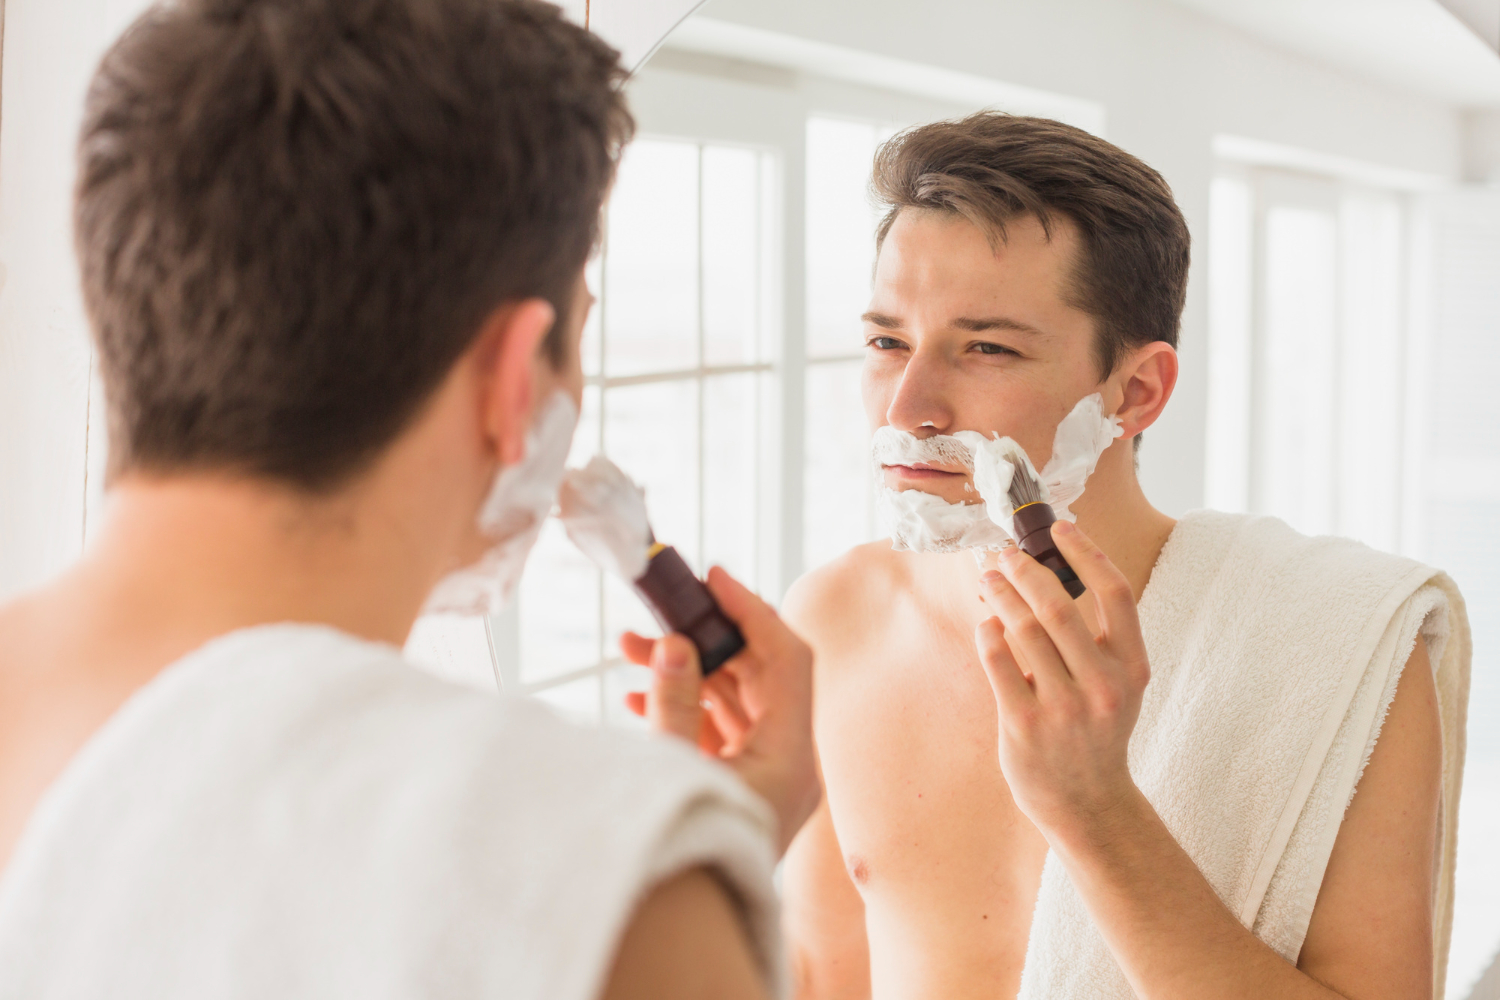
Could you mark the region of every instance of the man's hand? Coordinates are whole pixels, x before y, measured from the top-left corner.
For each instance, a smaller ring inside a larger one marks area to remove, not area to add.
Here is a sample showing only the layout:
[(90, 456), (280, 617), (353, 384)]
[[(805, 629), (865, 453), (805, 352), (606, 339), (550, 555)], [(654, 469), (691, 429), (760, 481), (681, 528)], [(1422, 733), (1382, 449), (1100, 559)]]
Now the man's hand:
[(747, 647), (706, 680), (701, 675), (696, 649), (685, 637), (674, 634), (655, 641), (629, 632), (621, 637), (621, 649), (631, 662), (652, 668), (651, 691), (626, 695), (628, 708), (647, 718), (655, 729), (696, 742), (703, 752), (728, 764), (773, 807), (779, 822), (778, 855), (783, 852), (819, 802), (821, 790), (816, 771), (812, 735), (812, 653), (767, 604), (717, 566), (710, 571), (707, 584), (724, 613), (738, 625)]
[(1131, 587), (1123, 575), (1075, 525), (1060, 520), (1052, 528), (1054, 542), (1093, 595), (1101, 633), (1096, 637), (1054, 574), (1017, 548), (1001, 552), (998, 571), (987, 571), (981, 579), (981, 597), (994, 614), (975, 629), (978, 650), (999, 706), (999, 764), (1018, 806), (1045, 835), (1076, 830), (1080, 823), (1091, 823), (1139, 795), (1127, 769), (1126, 752), (1150, 672)]

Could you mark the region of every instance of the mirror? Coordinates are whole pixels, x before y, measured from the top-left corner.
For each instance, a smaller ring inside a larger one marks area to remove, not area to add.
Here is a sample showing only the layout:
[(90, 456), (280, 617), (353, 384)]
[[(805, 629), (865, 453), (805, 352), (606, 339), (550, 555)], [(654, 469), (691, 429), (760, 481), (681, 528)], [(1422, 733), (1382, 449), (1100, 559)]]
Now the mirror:
[[(1174, 516), (1199, 507), (1272, 514), (1308, 534), (1341, 534), (1451, 570), (1468, 597), (1476, 637), (1474, 717), (1500, 708), (1491, 677), (1500, 633), (1500, 537), (1486, 526), (1500, 510), (1500, 422), (1483, 402), (1500, 310), (1489, 289), (1500, 260), (1500, 195), (1472, 184), (1492, 167), (1462, 158), (1456, 108), (1500, 104), (1500, 63), (1461, 25), (1433, 6), (1395, 5), (1376, 22), (1353, 7), (1274, 5), (1258, 11), (1222, 2), (876, 4), (839, 0), (709, 0), (667, 37), (628, 86), (640, 128), (612, 200), (608, 242), (591, 278), (601, 300), (588, 332), (590, 386), (578, 456), (603, 448), (645, 484), (656, 521), (697, 567), (720, 562), (775, 599), (802, 575), (879, 536), (859, 375), (879, 212), (867, 193), (874, 150), (901, 128), (990, 108), (1062, 120), (1117, 144), (1164, 174), (1190, 226), (1194, 246), (1176, 393), (1140, 453), (1140, 480), (1153, 505)], [(583, 563), (557, 531), (537, 550), (514, 622), (493, 624), (492, 639), (513, 683), (586, 720), (629, 724), (615, 706), (640, 679), (613, 657), (613, 637), (624, 627), (651, 627), (633, 596)], [(1500, 884), (1471, 853), (1460, 859), (1449, 996), (1467, 996), (1500, 940), (1500, 916), (1482, 903)], [(1472, 740), (1460, 838), (1476, 844), (1500, 837), (1500, 744)], [(908, 959), (880, 952), (877, 907), (866, 912), (877, 977)], [(876, 713), (880, 705), (862, 700), (823, 711)], [(1491, 119), (1474, 112), (1464, 127), (1481, 137)], [(830, 788), (835, 810), (856, 793)], [(844, 848), (856, 883), (864, 861)], [(578, 614), (549, 618), (545, 609), (566, 605)]]

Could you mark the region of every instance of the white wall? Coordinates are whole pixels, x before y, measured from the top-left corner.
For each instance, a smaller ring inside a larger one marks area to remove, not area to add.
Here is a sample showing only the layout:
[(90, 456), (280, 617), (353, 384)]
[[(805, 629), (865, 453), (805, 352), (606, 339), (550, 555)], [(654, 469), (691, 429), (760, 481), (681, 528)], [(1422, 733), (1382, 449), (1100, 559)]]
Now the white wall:
[(89, 408), (90, 355), (71, 249), (70, 201), (73, 180), (72, 155), (87, 80), (105, 47), (144, 4), (143, 0), (6, 0), (0, 126), (0, 599), (57, 571), (78, 552), (84, 534), (87, 421), (103, 417)]
[(934, 65), (1099, 102), (1106, 107), (1107, 137), (1161, 170), (1172, 185), (1195, 237), (1195, 259), (1183, 333), (1183, 378), (1162, 423), (1147, 433), (1142, 474), (1148, 493), (1159, 506), (1173, 514), (1202, 505), (1207, 360), (1205, 250), (1214, 135), (1231, 134), (1456, 180), (1462, 155), (1460, 112), (1433, 101), (1407, 96), (1274, 49), (1196, 13), (1159, 0), (925, 0), (920, 5), (894, 0), (710, 0), (699, 12), (706, 17)]
[[(1269, 48), (1163, 0), (926, 0), (920, 5), (889, 0), (713, 0), (703, 10), (711, 17), (941, 66), (1101, 102), (1107, 107), (1108, 136), (1162, 170), (1176, 191), (1200, 247), (1184, 330), (1184, 379), (1164, 422), (1148, 435), (1143, 472), (1150, 495), (1173, 513), (1202, 503), (1206, 349), (1202, 256), (1214, 133), (1231, 133), (1442, 176), (1456, 176), (1460, 157), (1458, 114), (1438, 104), (1393, 93)], [(74, 141), (84, 87), (99, 53), (145, 3), (140, 0), (6, 0), (0, 126), (0, 598), (44, 579), (75, 555), (82, 541), (87, 471), (88, 349), (72, 265), (68, 211)]]

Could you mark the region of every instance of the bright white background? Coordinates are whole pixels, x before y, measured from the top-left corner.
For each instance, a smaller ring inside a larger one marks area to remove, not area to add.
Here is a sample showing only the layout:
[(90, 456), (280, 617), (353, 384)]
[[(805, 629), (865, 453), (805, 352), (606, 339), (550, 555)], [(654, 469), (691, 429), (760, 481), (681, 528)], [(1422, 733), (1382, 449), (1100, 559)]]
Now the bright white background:
[[(1183, 335), (1184, 378), (1166, 418), (1147, 438), (1142, 474), (1151, 498), (1171, 514), (1206, 504), (1278, 513), (1304, 529), (1348, 534), (1446, 567), (1468, 594), (1476, 644), (1469, 772), (1460, 831), (1460, 885), (1449, 995), (1462, 998), (1500, 941), (1500, 745), (1493, 733), (1500, 693), (1500, 428), (1490, 390), (1500, 365), (1500, 194), (1477, 183), (1500, 173), (1500, 72), (1425, 0), (1241, 4), (1212, 0), (712, 0), (630, 86), (644, 136), (624, 166), (605, 251), (593, 275), (602, 305), (590, 329), (590, 389), (576, 457), (603, 448), (646, 483), (657, 530), (696, 564), (723, 561), (775, 600), (799, 574), (871, 535), (857, 386), (858, 316), (867, 288), (873, 214), (862, 193), (873, 145), (894, 127), (987, 105), (1060, 117), (1100, 132), (1164, 171), (1195, 233), (1195, 261)], [(69, 248), (70, 151), (83, 84), (99, 51), (141, 5), (139, 0), (6, 0), (0, 120), (0, 597), (33, 585), (75, 557), (98, 510), (104, 440)], [(618, 628), (645, 622), (633, 598), (592, 571), (552, 532), (543, 541), (515, 609), (493, 622), (424, 622), (413, 649), (460, 679), (539, 694), (580, 718), (612, 722), (629, 675), (611, 657)]]

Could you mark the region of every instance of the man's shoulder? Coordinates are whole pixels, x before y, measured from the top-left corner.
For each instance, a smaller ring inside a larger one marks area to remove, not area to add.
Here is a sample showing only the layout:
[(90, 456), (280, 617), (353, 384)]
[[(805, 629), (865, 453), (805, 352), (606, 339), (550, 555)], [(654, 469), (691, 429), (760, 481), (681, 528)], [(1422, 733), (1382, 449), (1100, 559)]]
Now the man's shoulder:
[(889, 541), (882, 539), (854, 547), (839, 557), (803, 575), (789, 589), (782, 603), (782, 615), (794, 629), (815, 646), (866, 630), (869, 619), (910, 581), (911, 571), (901, 553), (894, 551)]

